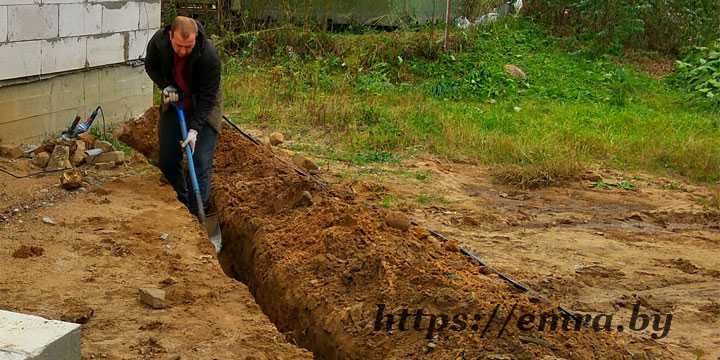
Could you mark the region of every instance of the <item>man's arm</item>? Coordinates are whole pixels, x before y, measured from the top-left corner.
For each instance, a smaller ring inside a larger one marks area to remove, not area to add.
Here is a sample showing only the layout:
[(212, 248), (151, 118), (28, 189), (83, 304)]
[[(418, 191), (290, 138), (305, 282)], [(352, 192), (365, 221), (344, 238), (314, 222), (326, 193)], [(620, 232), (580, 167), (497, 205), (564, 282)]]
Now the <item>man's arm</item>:
[(197, 86), (193, 90), (193, 94), (195, 101), (193, 114), (189, 120), (189, 127), (199, 132), (204, 126), (208, 125), (208, 118), (217, 103), (219, 93), (221, 77), (221, 64), (215, 48), (209, 45), (199, 64), (199, 68), (202, 72), (202, 76), (196, 78), (196, 82)]
[(161, 65), (162, 63), (161, 57), (162, 55), (158, 45), (160, 41), (160, 36), (163, 36), (163, 30), (159, 29), (154, 35), (148, 44), (146, 53), (145, 64), (145, 69), (147, 74), (158, 87), (162, 90), (169, 85), (162, 75)]

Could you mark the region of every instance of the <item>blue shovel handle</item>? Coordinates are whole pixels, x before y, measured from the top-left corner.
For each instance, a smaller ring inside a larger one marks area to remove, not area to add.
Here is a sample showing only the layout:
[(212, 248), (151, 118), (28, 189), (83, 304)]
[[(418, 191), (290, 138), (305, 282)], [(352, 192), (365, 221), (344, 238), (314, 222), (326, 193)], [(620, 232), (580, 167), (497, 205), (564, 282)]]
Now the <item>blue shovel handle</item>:
[[(199, 187), (199, 183), (197, 178), (195, 166), (193, 159), (193, 154), (190, 146), (186, 146), (185, 149), (188, 160), (187, 162), (191, 180), (192, 188), (197, 203), (199, 220), (204, 226), (206, 223), (206, 217)], [(186, 140), (188, 136), (188, 131), (184, 111), (181, 104), (172, 104), (176, 111), (177, 112), (180, 125), (182, 138)]]

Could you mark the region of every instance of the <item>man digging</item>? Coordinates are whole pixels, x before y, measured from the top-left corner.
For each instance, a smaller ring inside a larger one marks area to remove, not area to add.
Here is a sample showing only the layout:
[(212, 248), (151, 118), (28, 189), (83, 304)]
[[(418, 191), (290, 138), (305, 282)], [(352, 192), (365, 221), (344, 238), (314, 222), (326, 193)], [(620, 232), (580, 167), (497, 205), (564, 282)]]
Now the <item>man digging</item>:
[[(162, 105), (159, 126), (159, 166), (166, 178), (173, 187), (179, 200), (186, 205), (193, 215), (198, 216), (198, 207), (191, 194), (192, 188), (184, 173), (182, 165), (184, 147), (191, 147), (205, 213), (210, 213), (209, 205), (214, 152), (221, 126), (222, 112), (222, 97), (220, 89), (221, 65), (216, 49), (207, 37), (201, 25), (192, 18), (177, 16), (171, 25), (157, 31), (148, 44), (145, 65), (146, 72), (152, 80), (162, 91)], [(169, 104), (181, 102), (188, 123), (188, 135), (186, 139), (182, 138), (177, 111)]]

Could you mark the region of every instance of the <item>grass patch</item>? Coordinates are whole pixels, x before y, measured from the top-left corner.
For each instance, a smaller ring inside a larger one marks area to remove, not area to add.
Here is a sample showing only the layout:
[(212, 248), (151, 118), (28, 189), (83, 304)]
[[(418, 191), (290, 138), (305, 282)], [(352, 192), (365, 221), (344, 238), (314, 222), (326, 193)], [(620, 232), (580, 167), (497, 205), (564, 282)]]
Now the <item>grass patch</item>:
[[(688, 105), (686, 96), (664, 80), (659, 80), (619, 64), (614, 58), (600, 56), (591, 58), (563, 51), (559, 43), (531, 22), (521, 19), (504, 19), (489, 27), (453, 32), (453, 52), (444, 53), (435, 48), (440, 32), (430, 29), (389, 33), (304, 35), (287, 39), (295, 42), (294, 50), (259, 54), (247, 50), (225, 60), (223, 83), (226, 109), (238, 122), (262, 129), (272, 128), (288, 132), (305, 143), (314, 143), (313, 151), (328, 158), (335, 158), (361, 165), (376, 163), (396, 163), (405, 157), (420, 153), (428, 153), (454, 160), (470, 159), (499, 168), (497, 178), (502, 182), (527, 187), (554, 185), (578, 176), (591, 164), (600, 163), (624, 170), (644, 170), (664, 175), (681, 175), (697, 181), (714, 182), (720, 177), (720, 117), (710, 109)], [(528, 77), (521, 80), (505, 75), (505, 64), (514, 64), (524, 70)], [(302, 38), (310, 43), (303, 49)]]

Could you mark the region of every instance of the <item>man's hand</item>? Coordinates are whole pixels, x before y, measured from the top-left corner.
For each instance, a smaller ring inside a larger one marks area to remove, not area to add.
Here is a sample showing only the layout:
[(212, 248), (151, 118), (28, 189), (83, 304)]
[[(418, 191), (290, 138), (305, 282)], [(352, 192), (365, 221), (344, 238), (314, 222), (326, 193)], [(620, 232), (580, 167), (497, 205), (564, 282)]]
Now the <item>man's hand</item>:
[(197, 140), (197, 136), (198, 134), (196, 130), (192, 129), (188, 130), (188, 135), (185, 141), (181, 142), (181, 147), (184, 148), (189, 144), (194, 154)]
[(170, 86), (165, 87), (162, 92), (163, 98), (163, 103), (166, 105), (170, 103), (174, 103), (179, 101), (179, 96), (178, 91), (175, 87), (170, 85)]

